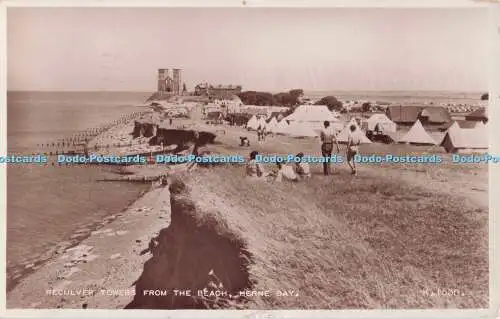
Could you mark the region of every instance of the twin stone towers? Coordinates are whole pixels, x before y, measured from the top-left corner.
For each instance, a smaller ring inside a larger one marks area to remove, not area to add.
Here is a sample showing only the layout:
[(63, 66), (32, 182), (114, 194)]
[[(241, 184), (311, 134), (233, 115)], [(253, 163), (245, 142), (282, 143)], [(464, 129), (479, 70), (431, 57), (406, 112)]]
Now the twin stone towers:
[(183, 91), (182, 76), (181, 78), (182, 73), (182, 69), (171, 69), (172, 72), (170, 72), (170, 69), (158, 69), (158, 87), (157, 89), (158, 93), (169, 93), (175, 95), (180, 95)]

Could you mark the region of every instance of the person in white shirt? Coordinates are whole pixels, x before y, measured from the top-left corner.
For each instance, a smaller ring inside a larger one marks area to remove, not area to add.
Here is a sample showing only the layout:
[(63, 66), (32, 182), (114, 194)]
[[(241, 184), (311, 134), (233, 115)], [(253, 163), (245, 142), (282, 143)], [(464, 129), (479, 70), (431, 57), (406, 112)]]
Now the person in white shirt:
[(284, 180), (283, 179), (291, 181), (298, 181), (298, 177), (292, 167), (293, 166), (287, 165), (282, 165), (281, 163), (277, 163), (278, 171), (276, 174), (275, 181), (277, 182), (281, 182)]
[(359, 146), (361, 143), (361, 139), (360, 135), (361, 133), (359, 129), (357, 129), (355, 125), (351, 125), (349, 129), (350, 129), (348, 140), (346, 153), (347, 157), (347, 162), (350, 168), (351, 168), (351, 172), (353, 175), (357, 175), (355, 162), (354, 160), (354, 156), (359, 152)]
[(267, 172), (266, 172), (263, 166), (260, 162), (256, 161), (256, 157), (259, 153), (257, 151), (253, 151), (250, 153), (250, 157), (249, 161), (246, 166), (246, 173), (247, 177), (258, 179), (264, 179), (268, 176), (271, 175)]
[(297, 174), (301, 179), (310, 178), (311, 176), (309, 164), (306, 162), (302, 161), (304, 154), (301, 152), (297, 154), (296, 157), (300, 158), (300, 162), (299, 160), (296, 164), (296, 170)]
[[(330, 125), (330, 121), (324, 121), (324, 130), (323, 128), (320, 135), (322, 144), (321, 146), (322, 156), (325, 157), (331, 157), (333, 149), (333, 143), (336, 143), (337, 153), (341, 152), (336, 138), (336, 134), (334, 129)], [(323, 165), (323, 169), (324, 175), (330, 175), (330, 161), (324, 161)]]

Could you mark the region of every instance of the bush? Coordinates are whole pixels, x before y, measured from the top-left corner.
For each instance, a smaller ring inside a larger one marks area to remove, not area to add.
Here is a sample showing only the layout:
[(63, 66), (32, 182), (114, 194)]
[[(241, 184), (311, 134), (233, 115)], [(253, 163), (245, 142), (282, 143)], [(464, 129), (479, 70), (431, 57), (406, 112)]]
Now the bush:
[(279, 94), (275, 94), (274, 97), (276, 104), (280, 106), (294, 106), (299, 104), (299, 102), (298, 98), (293, 96), (289, 93), (277, 93)]
[(338, 101), (336, 97), (332, 96), (328, 96), (324, 97), (315, 103), (315, 105), (326, 105), (330, 111), (341, 111), (343, 107), (343, 106), (342, 102)]
[(256, 105), (261, 106), (272, 105), (276, 105), (276, 102), (274, 97), (271, 93), (265, 92), (250, 91), (246, 91), (239, 94), (238, 95), (239, 97), (245, 105)]
[(268, 92), (248, 91), (242, 92), (238, 94), (239, 97), (245, 105), (272, 106), (295, 106), (300, 104), (300, 97), (303, 96), (303, 89), (293, 89), (288, 92), (284, 92), (278, 93), (274, 95)]
[(481, 100), (489, 100), (489, 93), (485, 93), (481, 96)]
[(362, 105), (362, 111), (365, 112), (369, 112), (371, 110), (372, 106), (369, 102), (364, 102)]
[(298, 101), (304, 94), (303, 90), (301, 89), (293, 89), (288, 92), (294, 99)]

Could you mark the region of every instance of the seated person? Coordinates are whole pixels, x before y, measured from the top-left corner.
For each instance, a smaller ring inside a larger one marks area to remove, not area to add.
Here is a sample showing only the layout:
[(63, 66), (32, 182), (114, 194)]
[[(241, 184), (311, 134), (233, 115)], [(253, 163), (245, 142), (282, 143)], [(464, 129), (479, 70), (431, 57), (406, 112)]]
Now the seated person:
[(256, 178), (262, 178), (266, 177), (270, 175), (268, 172), (266, 172), (262, 164), (261, 163), (256, 161), (256, 157), (259, 153), (256, 151), (252, 151), (249, 157), (250, 157), (248, 162), (246, 166), (246, 173), (247, 177)]
[(283, 165), (280, 163), (276, 163), (278, 168), (278, 172), (276, 174), (275, 181), (280, 182), (284, 179), (292, 181), (298, 181), (298, 177), (292, 167), (293, 166), (287, 165)]
[[(310, 178), (311, 176), (310, 167), (308, 163), (301, 160), (296, 163), (296, 169), (297, 175), (301, 178)], [(300, 153), (299, 153), (295, 156), (301, 159), (302, 159), (304, 155), (301, 151)]]
[(248, 138), (246, 137), (240, 137), (240, 146), (250, 146), (250, 143)]

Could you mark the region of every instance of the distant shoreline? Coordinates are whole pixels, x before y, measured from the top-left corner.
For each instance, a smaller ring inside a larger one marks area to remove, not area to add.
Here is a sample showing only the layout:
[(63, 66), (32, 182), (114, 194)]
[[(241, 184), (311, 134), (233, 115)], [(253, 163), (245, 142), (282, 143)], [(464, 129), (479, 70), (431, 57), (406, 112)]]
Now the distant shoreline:
[[(439, 93), (444, 94), (448, 93), (453, 94), (482, 94), (488, 92), (488, 90), (480, 91), (467, 91), (459, 90), (461, 91), (447, 90), (360, 90), (323, 90), (325, 89), (317, 90), (312, 90), (304, 89), (304, 93), (336, 93), (340, 94), (363, 93), (378, 93), (376, 94), (385, 93)], [(7, 90), (6, 93), (132, 93), (137, 94), (139, 93), (150, 94), (154, 92), (154, 90), (145, 91), (141, 90), (68, 90)], [(285, 91), (288, 89), (278, 90), (268, 90), (260, 89), (246, 88), (242, 91), (258, 91), (276, 93)]]

